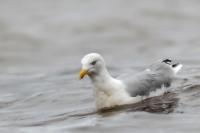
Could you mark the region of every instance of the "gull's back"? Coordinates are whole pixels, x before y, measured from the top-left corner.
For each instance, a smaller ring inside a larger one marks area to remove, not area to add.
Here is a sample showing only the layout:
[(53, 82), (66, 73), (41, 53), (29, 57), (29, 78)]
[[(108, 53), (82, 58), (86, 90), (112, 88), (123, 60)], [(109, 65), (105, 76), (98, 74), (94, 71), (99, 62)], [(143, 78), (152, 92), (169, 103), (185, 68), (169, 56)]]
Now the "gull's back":
[(181, 68), (182, 64), (176, 63), (168, 59), (164, 59), (166, 60), (159, 61), (153, 64), (147, 69), (144, 71), (137, 74), (130, 74), (129, 72), (129, 75), (119, 77), (124, 83), (126, 85), (126, 89), (129, 94), (133, 97), (139, 95), (143, 96), (145, 95), (149, 95), (149, 93), (156, 90), (157, 89), (163, 87), (161, 86), (169, 87), (176, 73), (175, 70), (179, 67)]

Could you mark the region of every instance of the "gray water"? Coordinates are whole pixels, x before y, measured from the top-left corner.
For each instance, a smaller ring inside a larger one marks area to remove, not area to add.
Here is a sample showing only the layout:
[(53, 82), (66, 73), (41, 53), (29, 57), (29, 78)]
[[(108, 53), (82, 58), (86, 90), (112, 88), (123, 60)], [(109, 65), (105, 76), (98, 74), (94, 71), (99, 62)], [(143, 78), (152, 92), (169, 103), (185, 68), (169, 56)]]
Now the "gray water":
[[(109, 132), (113, 133), (122, 132), (130, 133), (134, 132), (149, 133), (163, 133), (167, 132), (180, 133), (198, 133), (200, 130), (200, 62), (200, 1), (196, 0), (58, 0), (1, 0), (0, 3), (0, 133), (58, 133)], [(94, 111), (95, 109), (91, 83), (87, 78), (82, 81), (77, 80), (80, 67), (80, 61), (83, 56), (91, 52), (98, 52), (102, 54), (112, 75), (116, 76), (123, 72), (132, 71), (138, 72), (143, 69), (156, 60), (167, 57), (178, 60), (184, 64), (184, 68), (178, 76), (180, 79), (175, 83), (174, 88), (178, 91), (180, 100), (178, 106), (173, 113), (167, 114), (156, 114), (144, 112), (123, 112), (106, 115), (95, 114), (84, 116), (72, 116), (70, 115)]]

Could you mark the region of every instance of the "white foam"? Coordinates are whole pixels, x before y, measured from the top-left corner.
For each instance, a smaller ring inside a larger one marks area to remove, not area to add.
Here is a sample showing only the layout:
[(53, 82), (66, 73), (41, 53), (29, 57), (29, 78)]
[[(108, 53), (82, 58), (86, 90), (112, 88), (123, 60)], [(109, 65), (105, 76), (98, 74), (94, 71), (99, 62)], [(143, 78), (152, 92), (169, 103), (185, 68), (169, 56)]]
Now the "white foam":
[(147, 96), (137, 96), (133, 98), (135, 99), (134, 102), (138, 102), (142, 100), (144, 100), (148, 98), (159, 96), (160, 96), (169, 91), (169, 88), (168, 88), (163, 85), (162, 87), (154, 91), (150, 92), (151, 93)]

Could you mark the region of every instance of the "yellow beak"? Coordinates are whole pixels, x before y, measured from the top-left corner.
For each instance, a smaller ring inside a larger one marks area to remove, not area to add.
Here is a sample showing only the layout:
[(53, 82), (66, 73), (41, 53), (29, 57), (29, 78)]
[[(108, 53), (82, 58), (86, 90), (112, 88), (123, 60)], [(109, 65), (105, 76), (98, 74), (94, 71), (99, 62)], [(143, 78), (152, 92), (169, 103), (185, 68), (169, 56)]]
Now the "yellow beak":
[(86, 74), (87, 76), (87, 70), (85, 70), (81, 69), (80, 72), (79, 79), (83, 79)]

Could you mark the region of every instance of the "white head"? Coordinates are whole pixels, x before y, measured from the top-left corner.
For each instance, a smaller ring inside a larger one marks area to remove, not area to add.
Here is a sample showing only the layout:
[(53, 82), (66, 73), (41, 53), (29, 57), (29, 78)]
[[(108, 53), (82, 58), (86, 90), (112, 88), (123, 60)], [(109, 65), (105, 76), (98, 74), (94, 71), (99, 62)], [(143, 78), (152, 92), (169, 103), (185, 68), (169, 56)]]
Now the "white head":
[(84, 78), (85, 75), (87, 75), (91, 77), (92, 77), (99, 74), (100, 73), (105, 69), (105, 63), (103, 58), (100, 54), (96, 53), (91, 53), (86, 55), (82, 58), (81, 62), (82, 66), (80, 73), (80, 79)]

